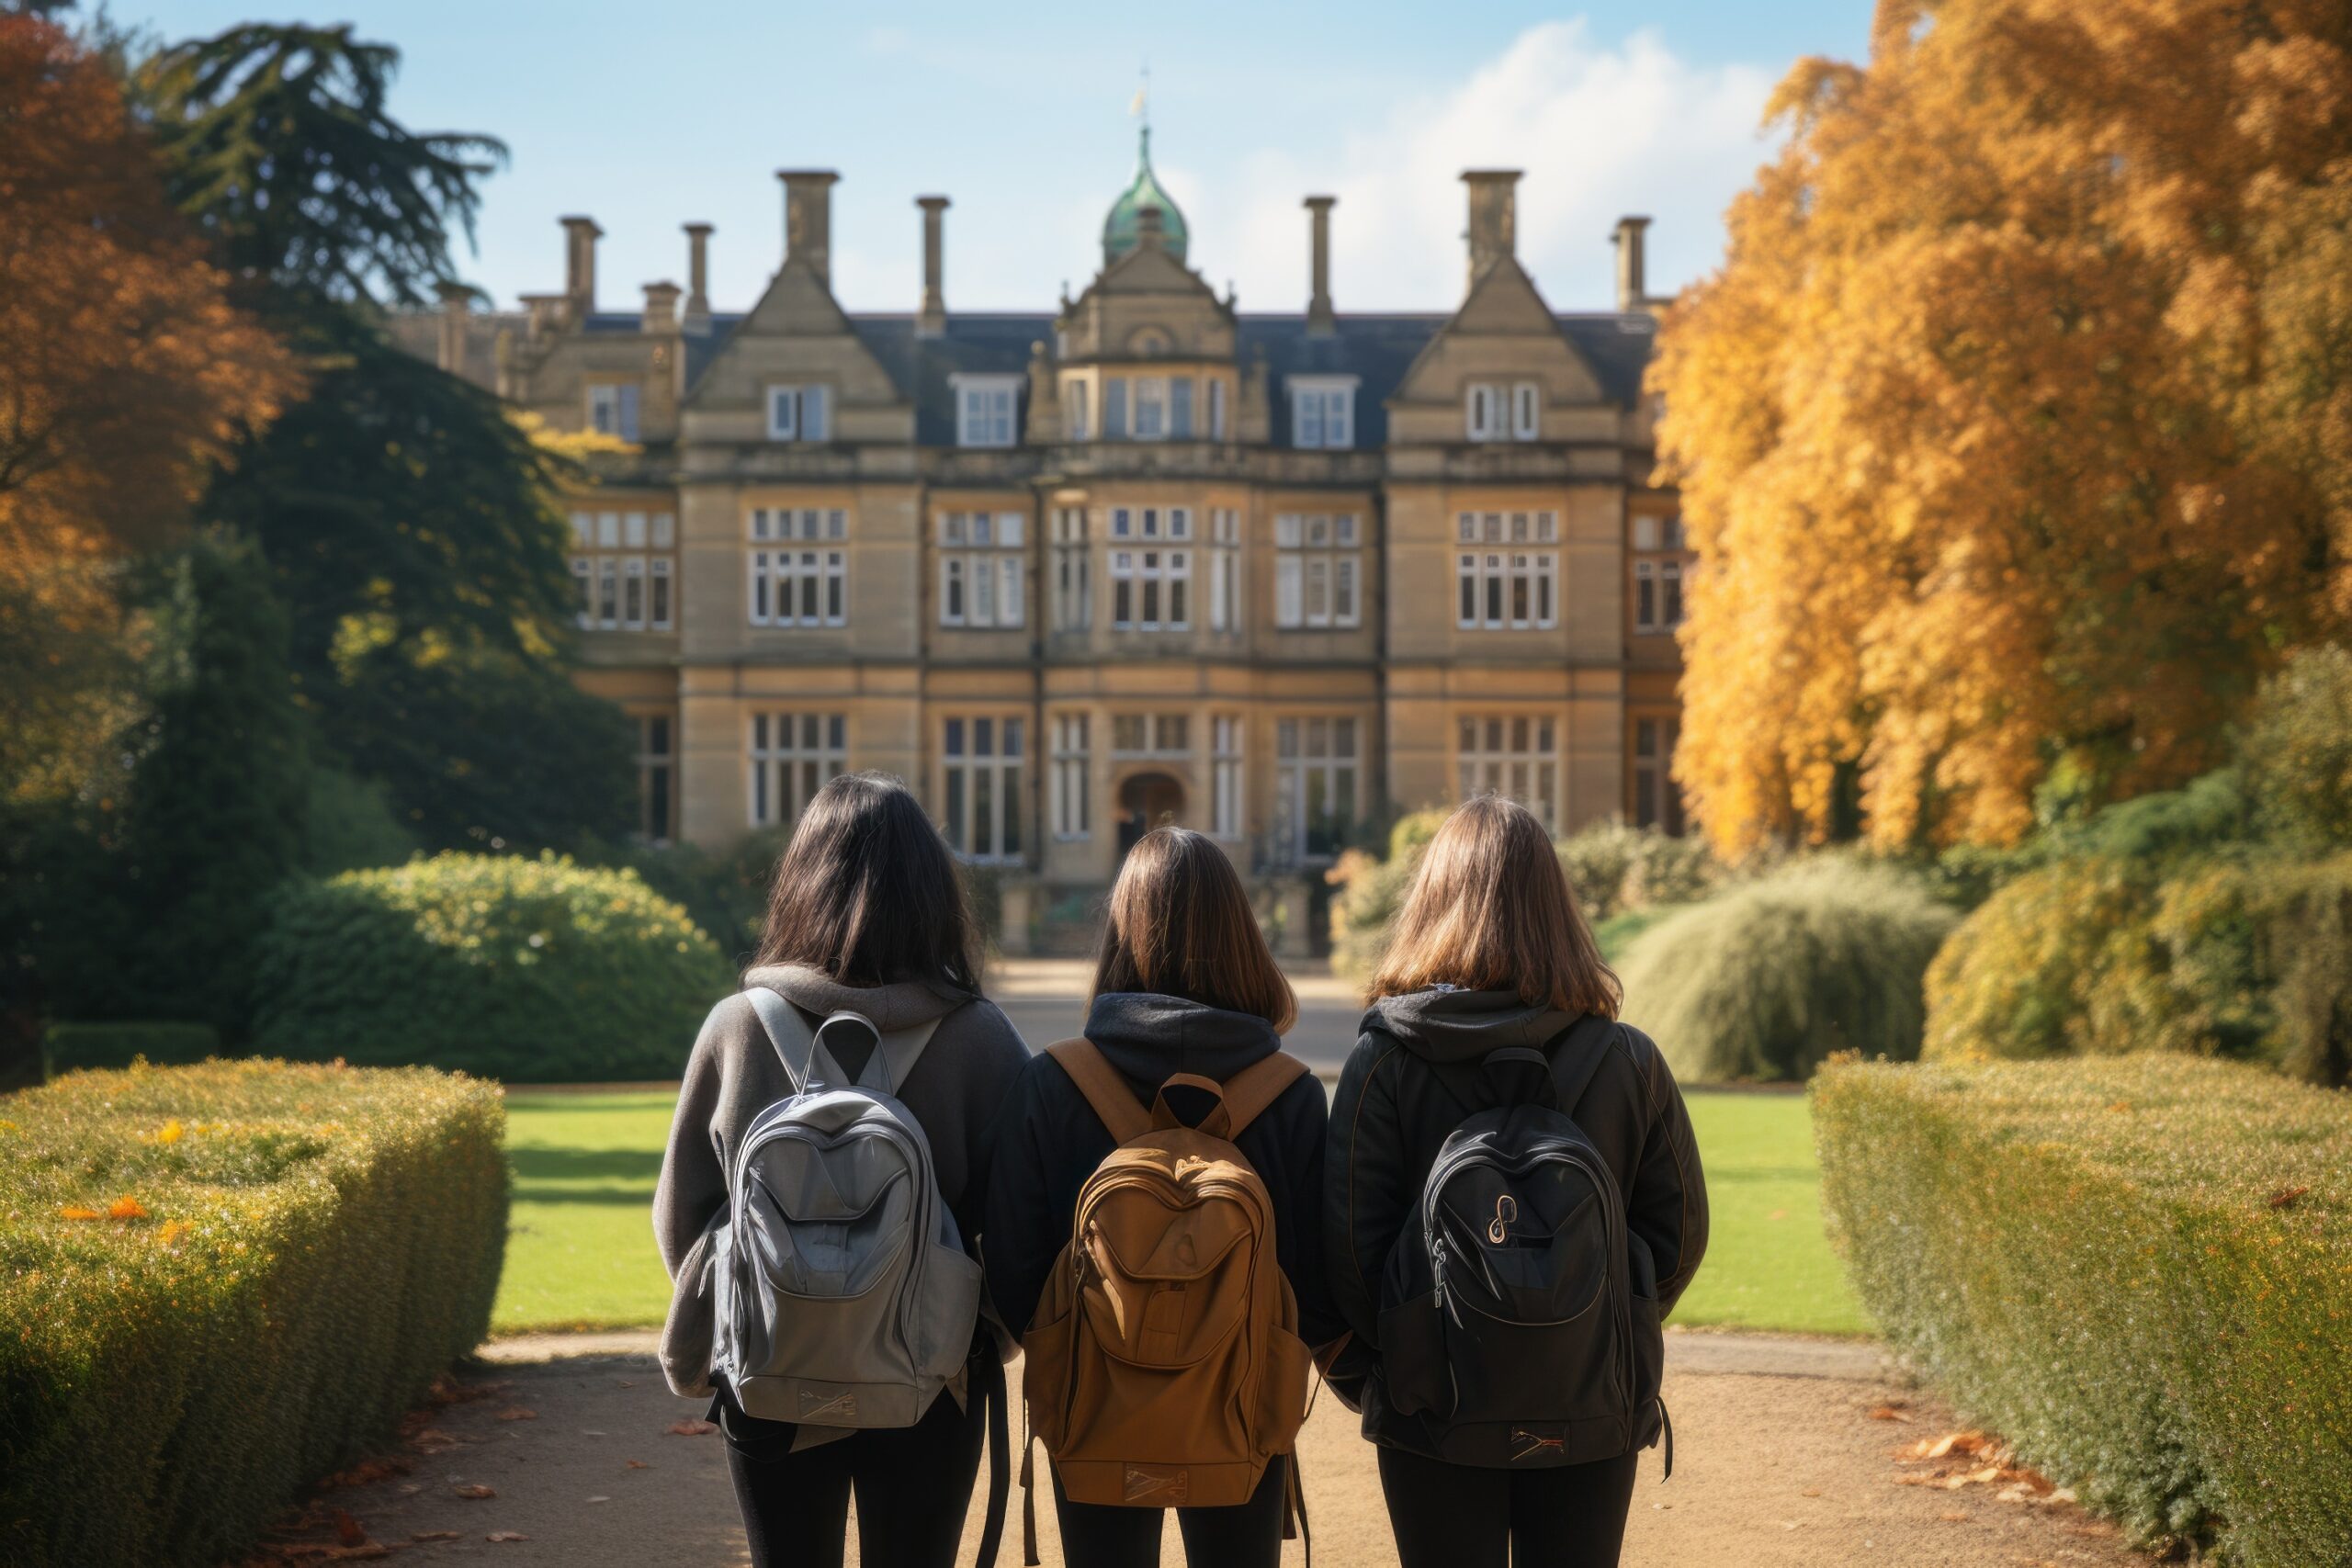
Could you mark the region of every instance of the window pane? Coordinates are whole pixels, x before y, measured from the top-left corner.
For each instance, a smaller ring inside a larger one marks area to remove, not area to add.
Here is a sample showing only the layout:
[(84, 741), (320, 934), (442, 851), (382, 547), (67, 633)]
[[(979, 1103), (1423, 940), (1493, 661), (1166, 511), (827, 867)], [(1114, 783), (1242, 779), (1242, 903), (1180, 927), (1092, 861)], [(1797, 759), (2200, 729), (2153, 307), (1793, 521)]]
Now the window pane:
[(961, 766), (950, 766), (945, 773), (945, 796), (944, 809), (944, 835), (951, 848), (959, 851), (966, 849), (967, 838), (964, 826), (965, 809), (966, 769)]

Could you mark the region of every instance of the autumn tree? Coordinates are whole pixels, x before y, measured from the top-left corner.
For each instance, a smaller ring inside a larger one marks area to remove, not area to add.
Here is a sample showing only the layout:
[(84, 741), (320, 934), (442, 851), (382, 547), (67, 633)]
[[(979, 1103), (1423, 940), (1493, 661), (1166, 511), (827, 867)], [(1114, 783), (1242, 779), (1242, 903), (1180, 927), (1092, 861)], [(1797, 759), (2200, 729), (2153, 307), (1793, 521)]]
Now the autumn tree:
[(1882, 0), (1869, 66), (1803, 62), (1773, 101), (1786, 147), (1731, 208), (1726, 264), (1668, 312), (1654, 381), (1668, 409), (1660, 444), (1702, 563), (1686, 633), (1686, 716), (1676, 769), (1719, 847), (1737, 852), (1772, 836), (1826, 837), (1849, 807), (1881, 844), (2012, 840), (2045, 812), (2172, 785), (2215, 761), (2229, 721), (2286, 649), (2342, 633), (2352, 611), (2352, 13), (2330, 0)]
[(230, 302), (224, 278), (166, 199), (153, 151), (105, 67), (55, 27), (32, 16), (0, 14), (0, 797), (70, 788), (127, 707), (112, 569), (128, 552), (172, 540), (211, 469), (296, 390), (290, 360), (269, 333)]

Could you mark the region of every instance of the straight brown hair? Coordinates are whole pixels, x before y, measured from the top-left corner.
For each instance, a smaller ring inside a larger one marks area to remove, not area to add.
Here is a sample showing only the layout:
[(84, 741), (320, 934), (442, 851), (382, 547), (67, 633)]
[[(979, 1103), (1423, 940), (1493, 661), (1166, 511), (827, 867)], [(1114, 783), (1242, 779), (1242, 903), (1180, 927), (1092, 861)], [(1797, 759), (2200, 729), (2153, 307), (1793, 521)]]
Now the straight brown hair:
[(1408, 895), (1393, 923), (1390, 942), (1365, 992), (1368, 1001), (1449, 984), (1462, 989), (1511, 991), (1528, 1005), (1615, 1018), (1622, 1001), (1622, 984), (1602, 957), (1542, 824), (1525, 807), (1490, 794), (1476, 797), (1454, 812), (1424, 848)]
[(797, 964), (818, 968), (845, 985), (876, 986), (910, 981), (933, 982), (978, 994), (979, 971), (976, 929), (952, 853), (902, 781), (878, 772), (840, 774), (825, 784), (807, 805), (775, 872), (756, 964)]
[(1190, 829), (1162, 826), (1144, 835), (1129, 852), (1112, 891), (1091, 996), (1125, 992), (1159, 993), (1265, 1019), (1279, 1033), (1291, 1027), (1296, 1013), (1295, 995), (1263, 940), (1246, 891), (1226, 854), (1210, 840)]

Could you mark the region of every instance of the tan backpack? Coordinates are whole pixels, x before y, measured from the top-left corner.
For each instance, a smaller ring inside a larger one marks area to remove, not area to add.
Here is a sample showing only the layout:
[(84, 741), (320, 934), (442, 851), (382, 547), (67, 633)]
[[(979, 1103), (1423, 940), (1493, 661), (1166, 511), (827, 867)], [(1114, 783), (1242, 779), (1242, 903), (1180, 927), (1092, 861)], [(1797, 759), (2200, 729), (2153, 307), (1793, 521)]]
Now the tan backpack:
[[(1071, 1233), (1024, 1338), (1024, 1391), (1032, 1435), (1045, 1443), (1070, 1502), (1158, 1508), (1238, 1506), (1254, 1495), (1272, 1456), (1291, 1452), (1306, 1411), (1311, 1359), (1298, 1335), (1295, 1297), (1276, 1259), (1272, 1205), (1265, 1185), (1232, 1140), (1307, 1069), (1298, 1059), (1276, 1052), (1220, 1084), (1194, 1075), (1171, 1076), (1148, 1112), (1113, 1065), (1087, 1040), (1070, 1040), (1049, 1047), (1118, 1145), (1080, 1188)], [(1168, 1107), (1166, 1089), (1182, 1087), (1217, 1101), (1195, 1126), (1183, 1125)], [(1031, 1450), (1023, 1443), (1027, 1563), (1037, 1563)], [(1295, 1461), (1289, 1468), (1285, 1536), (1299, 1496)]]

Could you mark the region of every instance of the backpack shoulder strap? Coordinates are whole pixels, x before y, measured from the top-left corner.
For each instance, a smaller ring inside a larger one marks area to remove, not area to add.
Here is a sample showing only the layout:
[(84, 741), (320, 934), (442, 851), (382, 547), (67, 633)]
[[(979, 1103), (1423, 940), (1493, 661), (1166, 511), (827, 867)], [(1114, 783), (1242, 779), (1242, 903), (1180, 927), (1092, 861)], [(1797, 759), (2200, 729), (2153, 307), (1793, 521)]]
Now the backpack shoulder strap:
[(1229, 1142), (1238, 1139), (1243, 1129), (1309, 1070), (1303, 1061), (1278, 1050), (1247, 1066), (1224, 1082), (1222, 1100), (1227, 1115), (1227, 1129), (1224, 1136)]
[(1555, 1079), (1560, 1110), (1573, 1117), (1575, 1109), (1613, 1052), (1619, 1026), (1614, 1020), (1589, 1013), (1578, 1019), (1559, 1037), (1551, 1053), (1556, 1064), (1573, 1050), (1580, 1050), (1584, 1054), (1565, 1063), (1565, 1072)]
[(1125, 1081), (1091, 1042), (1078, 1037), (1048, 1045), (1047, 1053), (1071, 1078), (1116, 1144), (1124, 1145), (1149, 1131), (1152, 1124), (1149, 1111), (1138, 1101)]
[[(814, 1032), (808, 1026), (798, 1011), (779, 994), (764, 986), (751, 986), (743, 993), (750, 1001), (785, 1069), (790, 1088), (795, 1094), (804, 1092), (822, 1048)], [(826, 1066), (835, 1077), (841, 1077), (838, 1066), (828, 1059)]]

